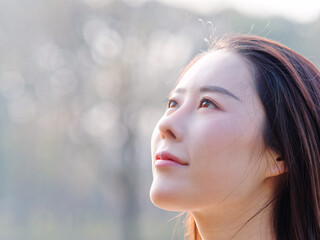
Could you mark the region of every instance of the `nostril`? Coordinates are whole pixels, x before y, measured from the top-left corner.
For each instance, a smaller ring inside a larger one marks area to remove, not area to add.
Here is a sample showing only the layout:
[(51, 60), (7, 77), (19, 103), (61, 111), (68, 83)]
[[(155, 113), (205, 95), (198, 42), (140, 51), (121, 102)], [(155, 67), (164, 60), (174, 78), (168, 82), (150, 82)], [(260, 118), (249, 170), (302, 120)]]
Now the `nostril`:
[(176, 139), (176, 137), (172, 131), (168, 130), (166, 131), (169, 136), (174, 139)]
[(172, 131), (171, 130), (167, 130), (164, 132), (160, 131), (160, 136), (163, 140), (164, 139), (168, 138), (171, 139), (169, 138), (176, 139), (176, 137)]

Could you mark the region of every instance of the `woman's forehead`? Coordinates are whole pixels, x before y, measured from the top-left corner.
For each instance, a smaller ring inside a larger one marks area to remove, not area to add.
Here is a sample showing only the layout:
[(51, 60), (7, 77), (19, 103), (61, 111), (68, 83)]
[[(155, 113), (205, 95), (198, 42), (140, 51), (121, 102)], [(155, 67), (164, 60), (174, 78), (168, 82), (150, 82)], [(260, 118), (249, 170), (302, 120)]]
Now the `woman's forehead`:
[(184, 89), (189, 90), (200, 88), (204, 86), (212, 86), (210, 85), (219, 86), (225, 88), (231, 91), (241, 91), (250, 89), (253, 90), (253, 81), (252, 76), (246, 61), (241, 57), (237, 54), (229, 51), (223, 50), (219, 50), (210, 52), (201, 58), (196, 62), (187, 70), (178, 83), (175, 89)]

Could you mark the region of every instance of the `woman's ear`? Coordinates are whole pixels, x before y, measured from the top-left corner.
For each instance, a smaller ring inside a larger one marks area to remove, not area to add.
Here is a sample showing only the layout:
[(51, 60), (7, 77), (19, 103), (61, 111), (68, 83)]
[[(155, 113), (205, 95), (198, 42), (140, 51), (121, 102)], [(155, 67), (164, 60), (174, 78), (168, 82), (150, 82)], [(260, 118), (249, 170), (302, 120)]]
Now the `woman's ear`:
[(266, 178), (279, 176), (285, 173), (287, 173), (288, 170), (286, 166), (285, 159), (281, 156), (272, 152), (269, 151), (268, 158), (268, 167), (266, 173)]

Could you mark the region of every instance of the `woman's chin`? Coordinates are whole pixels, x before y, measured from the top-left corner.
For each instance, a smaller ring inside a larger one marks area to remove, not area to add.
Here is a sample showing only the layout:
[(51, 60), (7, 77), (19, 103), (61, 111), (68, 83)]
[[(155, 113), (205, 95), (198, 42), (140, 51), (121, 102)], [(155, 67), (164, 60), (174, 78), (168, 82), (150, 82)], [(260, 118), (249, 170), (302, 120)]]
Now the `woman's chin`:
[(186, 209), (184, 205), (185, 201), (182, 199), (177, 190), (171, 189), (167, 187), (157, 186), (157, 185), (153, 183), (150, 190), (150, 198), (153, 204), (158, 207), (165, 210), (172, 211), (185, 211)]

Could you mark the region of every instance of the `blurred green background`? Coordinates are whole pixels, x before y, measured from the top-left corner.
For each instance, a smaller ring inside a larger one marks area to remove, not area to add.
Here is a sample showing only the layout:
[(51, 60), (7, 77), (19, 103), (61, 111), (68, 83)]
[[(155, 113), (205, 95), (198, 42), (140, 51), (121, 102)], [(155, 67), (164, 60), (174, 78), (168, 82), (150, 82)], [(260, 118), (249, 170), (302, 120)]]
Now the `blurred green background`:
[(303, 22), (290, 20), (280, 16), (269, 16), (245, 15), (232, 9), (215, 10), (202, 12), (166, 5), (154, 1), (88, 0), (0, 0), (0, 126), (1, 130), (0, 153), (0, 240), (152, 240), (183, 239), (183, 218), (175, 218), (178, 213), (165, 212), (153, 206), (149, 199), (149, 190), (152, 180), (149, 144), (153, 127), (165, 108), (164, 99), (177, 78), (181, 70), (194, 55), (206, 49), (212, 33), (217, 37), (229, 32), (253, 33), (279, 41), (301, 53), (319, 66), (320, 48), (320, 18)]

